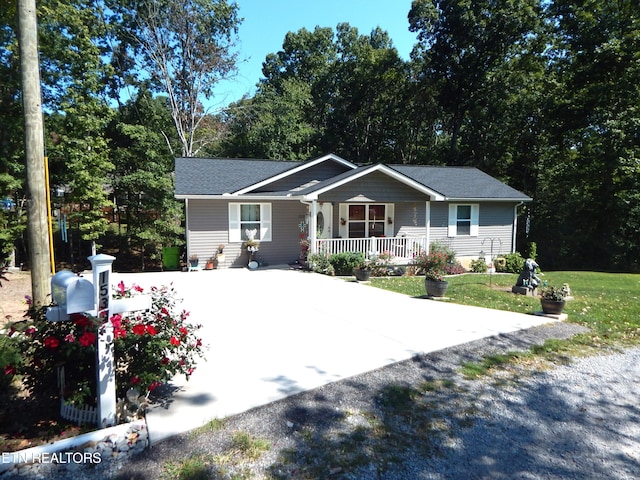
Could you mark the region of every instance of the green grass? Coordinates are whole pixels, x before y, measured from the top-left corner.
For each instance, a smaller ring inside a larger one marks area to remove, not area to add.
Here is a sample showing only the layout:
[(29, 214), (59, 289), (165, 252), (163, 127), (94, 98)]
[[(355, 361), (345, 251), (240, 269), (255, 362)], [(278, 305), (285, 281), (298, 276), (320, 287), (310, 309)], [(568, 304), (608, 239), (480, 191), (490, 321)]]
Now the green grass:
[[(266, 440), (258, 438), (242, 431), (235, 431), (231, 434), (229, 446), (224, 452), (216, 455), (209, 454), (193, 453), (181, 460), (166, 461), (163, 466), (163, 479), (192, 480), (246, 480), (254, 478), (247, 465), (257, 460), (271, 448), (271, 444)], [(205, 425), (193, 431), (191, 437), (224, 430), (224, 420), (214, 419)]]
[[(593, 353), (609, 348), (623, 348), (640, 344), (640, 274), (619, 274), (596, 272), (572, 272), (546, 272), (541, 279), (551, 285), (569, 284), (574, 299), (567, 302), (564, 312), (568, 314), (568, 321), (588, 327), (590, 331), (567, 340), (549, 340), (543, 345), (534, 347), (527, 354), (557, 360), (563, 357)], [(517, 275), (506, 274), (470, 274), (449, 277), (450, 286), (447, 295), (449, 302), (523, 313), (533, 313), (540, 310), (539, 298), (513, 294), (510, 290), (517, 280)], [(416, 297), (425, 296), (424, 277), (401, 277), (373, 278), (370, 285)], [(526, 354), (509, 353), (501, 356), (488, 356), (478, 364), (469, 363), (463, 366), (463, 373), (467, 376), (479, 376), (516, 360), (523, 360)]]
[(164, 467), (163, 478), (177, 480), (207, 480), (211, 478), (210, 473), (210, 467), (212, 460), (210, 456), (202, 455), (190, 455), (190, 456), (180, 461), (175, 461), (167, 462)]
[(241, 458), (256, 461), (264, 453), (270, 449), (270, 443), (263, 439), (257, 438), (245, 432), (239, 431), (232, 434), (232, 450), (236, 452)]

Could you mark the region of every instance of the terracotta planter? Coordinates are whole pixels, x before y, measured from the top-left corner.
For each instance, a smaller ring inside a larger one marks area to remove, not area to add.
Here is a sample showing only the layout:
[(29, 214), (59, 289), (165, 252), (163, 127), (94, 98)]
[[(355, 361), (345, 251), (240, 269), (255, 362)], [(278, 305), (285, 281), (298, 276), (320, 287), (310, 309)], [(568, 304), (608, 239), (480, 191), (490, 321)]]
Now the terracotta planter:
[(438, 281), (430, 280), (425, 278), (425, 287), (428, 295), (434, 297), (444, 297), (449, 286), (448, 281)]
[(369, 281), (371, 273), (371, 270), (367, 269), (354, 268), (353, 271), (354, 276), (355, 276), (357, 281)]
[(549, 314), (560, 315), (564, 308), (566, 301), (564, 300), (560, 301), (548, 300), (541, 297), (541, 304), (542, 310), (545, 314)]

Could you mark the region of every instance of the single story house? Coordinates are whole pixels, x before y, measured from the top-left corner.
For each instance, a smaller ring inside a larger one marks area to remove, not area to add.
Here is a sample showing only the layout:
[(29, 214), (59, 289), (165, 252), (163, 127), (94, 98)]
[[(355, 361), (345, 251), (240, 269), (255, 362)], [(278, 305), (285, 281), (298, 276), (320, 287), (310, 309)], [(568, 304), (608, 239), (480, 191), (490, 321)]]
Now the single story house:
[(188, 255), (196, 255), (203, 261), (215, 255), (219, 244), (224, 244), (225, 261), (219, 267), (247, 266), (249, 259), (245, 243), (253, 233), (260, 244), (255, 260), (271, 265), (293, 263), (306, 248), (311, 253), (334, 253), (346, 251), (360, 251), (366, 254), (389, 252), (402, 259), (409, 259), (435, 241), (442, 241), (452, 248), (464, 265), (482, 255), (514, 252), (516, 248), (516, 232), (518, 207), (531, 198), (475, 168), (413, 165), (392, 165), (376, 164), (360, 166), (332, 154), (306, 161), (283, 161), (212, 158), (177, 158), (175, 166), (175, 197), (186, 202), (186, 238)]

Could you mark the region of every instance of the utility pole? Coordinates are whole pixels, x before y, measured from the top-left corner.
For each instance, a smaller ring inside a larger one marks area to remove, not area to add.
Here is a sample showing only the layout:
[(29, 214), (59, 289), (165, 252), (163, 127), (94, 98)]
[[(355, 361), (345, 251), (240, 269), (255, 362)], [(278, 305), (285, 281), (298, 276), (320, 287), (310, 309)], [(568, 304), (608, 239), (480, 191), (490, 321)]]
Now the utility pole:
[(35, 0), (18, 0), (19, 42), (23, 105), (25, 150), (28, 191), (28, 238), (33, 300), (35, 305), (45, 305), (50, 291), (50, 281), (51, 265), (49, 253), (49, 234), (47, 212), (47, 198), (44, 163), (44, 136), (39, 65), (36, 5)]

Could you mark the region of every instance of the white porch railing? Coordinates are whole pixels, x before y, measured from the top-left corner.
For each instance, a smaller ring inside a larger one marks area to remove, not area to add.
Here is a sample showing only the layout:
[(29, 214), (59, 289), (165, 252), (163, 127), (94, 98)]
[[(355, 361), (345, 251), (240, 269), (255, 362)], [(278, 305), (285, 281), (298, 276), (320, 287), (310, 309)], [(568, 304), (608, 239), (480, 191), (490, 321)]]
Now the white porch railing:
[(361, 252), (368, 258), (373, 255), (378, 255), (384, 253), (390, 253), (395, 257), (401, 259), (411, 259), (421, 251), (427, 249), (427, 237), (372, 237), (368, 238), (334, 239), (317, 239), (315, 252), (321, 254), (329, 255), (346, 252)]

